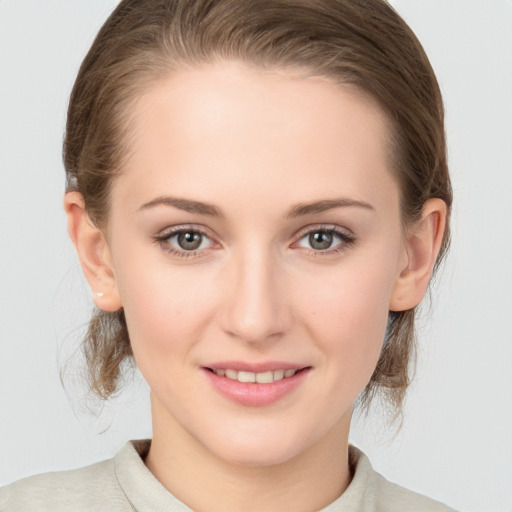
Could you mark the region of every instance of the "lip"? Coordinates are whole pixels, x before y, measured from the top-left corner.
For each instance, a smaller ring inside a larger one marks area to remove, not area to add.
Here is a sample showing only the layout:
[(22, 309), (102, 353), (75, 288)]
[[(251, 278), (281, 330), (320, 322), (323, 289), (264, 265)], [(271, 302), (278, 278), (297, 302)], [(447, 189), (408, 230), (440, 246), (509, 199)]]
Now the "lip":
[(223, 369), (231, 369), (239, 371), (246, 371), (255, 373), (259, 373), (269, 371), (274, 371), (282, 369), (284, 370), (293, 369), (303, 369), (309, 366), (298, 363), (296, 364), (290, 362), (274, 361), (255, 363), (240, 361), (221, 361), (206, 365), (204, 367), (214, 370)]
[[(311, 366), (296, 365), (289, 363), (279, 362), (253, 363), (228, 361), (230, 362), (219, 362), (202, 368), (203, 372), (215, 391), (232, 402), (249, 407), (265, 407), (277, 402), (290, 394), (302, 384), (311, 370)], [(300, 369), (292, 376), (268, 384), (252, 383), (245, 383), (215, 374), (212, 370), (231, 369), (257, 373), (282, 369)]]

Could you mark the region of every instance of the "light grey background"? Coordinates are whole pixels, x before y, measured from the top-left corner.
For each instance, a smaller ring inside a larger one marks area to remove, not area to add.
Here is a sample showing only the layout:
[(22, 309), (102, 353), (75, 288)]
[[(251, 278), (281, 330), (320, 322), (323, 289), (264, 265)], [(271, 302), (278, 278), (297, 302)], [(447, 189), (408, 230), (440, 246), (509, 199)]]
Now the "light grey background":
[[(467, 511), (512, 511), (512, 6), (511, 0), (396, 0), (392, 2), (422, 41), (437, 73), (445, 97), (450, 161), (455, 193), (452, 251), (421, 323), (419, 367), (409, 397), (403, 429), (395, 436), (388, 433), (376, 414), (354, 425), (353, 440), (368, 453), (375, 467), (390, 479)], [(67, 99), (78, 67), (97, 30), (115, 4), (114, 0), (1, 0), (0, 5), (0, 485), (36, 472), (76, 467), (112, 456), (127, 439), (151, 435), (146, 385), (137, 378), (117, 400), (104, 406), (81, 399), (80, 364), (73, 356), (92, 303), (67, 236), (61, 204), (64, 186), (61, 145)], [(64, 365), (68, 368), (64, 390), (58, 372)]]

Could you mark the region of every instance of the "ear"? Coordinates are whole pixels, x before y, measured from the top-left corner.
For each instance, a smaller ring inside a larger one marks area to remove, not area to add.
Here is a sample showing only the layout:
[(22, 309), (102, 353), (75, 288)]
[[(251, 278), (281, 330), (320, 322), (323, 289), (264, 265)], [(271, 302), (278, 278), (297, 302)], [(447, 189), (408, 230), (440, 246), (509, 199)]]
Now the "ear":
[(442, 242), (445, 231), (447, 214), (447, 207), (443, 200), (436, 198), (431, 198), (424, 205), (421, 218), (408, 228), (404, 245), (403, 261), (393, 290), (389, 310), (394, 311), (403, 311), (411, 309), (420, 303), (426, 291)]
[(74, 191), (65, 193), (64, 206), (67, 217), (68, 232), (78, 254), (82, 269), (92, 291), (94, 301), (97, 307), (105, 311), (117, 311), (122, 307), (109, 248), (103, 233), (90, 219), (85, 210), (85, 202), (81, 193)]

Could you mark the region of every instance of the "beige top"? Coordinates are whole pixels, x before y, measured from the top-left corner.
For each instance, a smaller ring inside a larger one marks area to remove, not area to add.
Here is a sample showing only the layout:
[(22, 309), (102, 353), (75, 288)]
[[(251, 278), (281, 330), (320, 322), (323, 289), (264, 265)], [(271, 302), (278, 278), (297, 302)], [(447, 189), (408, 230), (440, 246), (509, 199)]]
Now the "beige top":
[[(91, 512), (191, 512), (189, 508), (166, 490), (146, 467), (142, 459), (149, 449), (150, 441), (130, 441), (120, 451), (115, 458), (80, 469), (62, 472), (48, 473), (27, 478), (0, 489), (0, 512)], [(355, 470), (353, 478), (345, 493), (320, 512), (455, 512), (451, 508), (392, 483), (373, 470), (368, 458), (359, 450), (351, 445), (350, 450), (351, 463)]]

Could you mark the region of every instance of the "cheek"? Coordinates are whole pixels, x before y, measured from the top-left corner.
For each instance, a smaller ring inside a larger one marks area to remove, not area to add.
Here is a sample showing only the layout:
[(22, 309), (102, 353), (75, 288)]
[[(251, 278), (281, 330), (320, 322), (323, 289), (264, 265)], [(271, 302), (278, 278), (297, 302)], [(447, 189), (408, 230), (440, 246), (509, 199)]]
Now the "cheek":
[[(310, 334), (326, 359), (326, 363), (333, 375), (333, 379), (343, 378), (346, 386), (364, 387), (374, 370), (382, 348), (389, 312), (389, 303), (394, 282), (393, 265), (384, 263), (369, 265), (362, 269), (349, 266), (334, 268), (321, 280), (317, 274), (315, 281), (304, 282), (304, 290), (298, 296), (303, 298), (300, 308), (304, 313)], [(336, 376), (342, 373), (343, 377)]]
[(137, 255), (132, 252), (133, 256), (129, 261), (119, 262), (116, 272), (119, 290), (126, 318), (132, 346), (137, 364), (141, 367), (157, 364), (161, 361), (178, 360), (181, 355), (191, 351), (200, 338), (205, 326), (211, 319), (215, 302), (215, 290), (207, 285), (211, 280), (202, 275), (203, 271), (196, 268), (191, 274), (190, 267), (172, 268), (161, 254), (152, 258), (147, 255)]

